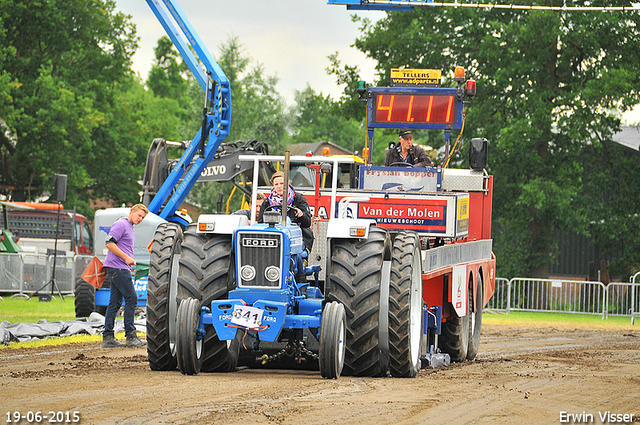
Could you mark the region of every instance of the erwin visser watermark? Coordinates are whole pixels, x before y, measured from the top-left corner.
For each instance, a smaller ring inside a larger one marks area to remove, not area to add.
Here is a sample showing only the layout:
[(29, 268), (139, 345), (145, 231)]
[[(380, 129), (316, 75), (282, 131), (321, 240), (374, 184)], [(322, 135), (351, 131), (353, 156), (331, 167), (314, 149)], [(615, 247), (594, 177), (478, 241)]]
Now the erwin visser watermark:
[(640, 418), (638, 414), (626, 413), (620, 413), (608, 411), (599, 411), (595, 414), (584, 411), (579, 413), (573, 413), (565, 411), (560, 411), (560, 423), (571, 423), (575, 424), (582, 423), (595, 423), (598, 418), (600, 423), (606, 424), (613, 423), (631, 423), (640, 421)]

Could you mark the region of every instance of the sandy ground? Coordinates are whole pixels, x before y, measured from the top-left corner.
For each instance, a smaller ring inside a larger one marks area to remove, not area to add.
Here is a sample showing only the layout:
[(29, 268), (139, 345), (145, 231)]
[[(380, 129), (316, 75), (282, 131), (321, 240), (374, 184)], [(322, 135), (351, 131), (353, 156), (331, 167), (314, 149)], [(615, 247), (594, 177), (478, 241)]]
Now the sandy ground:
[(15, 350), (0, 350), (0, 421), (7, 423), (14, 413), (43, 412), (42, 424), (62, 418), (61, 412), (77, 412), (83, 424), (382, 424), (531, 424), (640, 422), (640, 330), (618, 331), (565, 328), (519, 328), (485, 324), (478, 360), (436, 369), (422, 369), (416, 379), (342, 377), (337, 380), (325, 380), (315, 371), (241, 369), (233, 373), (184, 376), (178, 372), (154, 372), (149, 369), (145, 349), (100, 349), (99, 343)]

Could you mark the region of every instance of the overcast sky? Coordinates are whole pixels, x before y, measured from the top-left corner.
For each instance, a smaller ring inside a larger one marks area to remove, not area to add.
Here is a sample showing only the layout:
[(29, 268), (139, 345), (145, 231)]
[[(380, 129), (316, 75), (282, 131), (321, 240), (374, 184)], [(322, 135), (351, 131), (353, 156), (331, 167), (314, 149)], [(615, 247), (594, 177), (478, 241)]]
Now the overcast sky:
[[(351, 46), (359, 34), (357, 24), (351, 21), (352, 11), (348, 11), (345, 6), (328, 5), (325, 0), (176, 0), (214, 58), (218, 56), (220, 46), (232, 36), (237, 36), (247, 55), (252, 59), (252, 65), (262, 64), (267, 75), (278, 77), (279, 81), (277, 87), (289, 106), (293, 105), (294, 90), (304, 90), (307, 83), (316, 91), (337, 99), (342, 92), (342, 88), (335, 85), (335, 76), (328, 76), (325, 70), (329, 65), (328, 55), (338, 51), (342, 64), (357, 65), (360, 69), (362, 77), (369, 82), (373, 82), (375, 62)], [(159, 38), (166, 34), (145, 0), (116, 0), (118, 10), (130, 15), (140, 38), (140, 47), (133, 59), (135, 69), (145, 80), (155, 58), (153, 51)], [(375, 20), (384, 16), (384, 12), (372, 11), (359, 11), (359, 15)]]
[[(279, 81), (277, 87), (288, 106), (293, 105), (294, 90), (304, 90), (308, 83), (315, 91), (337, 99), (342, 92), (342, 87), (336, 85), (334, 76), (328, 76), (325, 70), (330, 65), (327, 57), (338, 50), (342, 65), (358, 65), (362, 78), (369, 82), (374, 82), (375, 62), (351, 46), (359, 35), (358, 24), (351, 22), (352, 11), (348, 11), (345, 6), (328, 5), (325, 0), (176, 0), (214, 58), (218, 56), (220, 46), (232, 36), (237, 36), (253, 66), (259, 63), (263, 65), (266, 75), (278, 77)], [(133, 67), (145, 80), (155, 58), (153, 51), (159, 38), (166, 34), (145, 0), (116, 0), (118, 10), (130, 15), (140, 38), (140, 46), (133, 58)], [(385, 16), (383, 11), (357, 11), (359, 15), (375, 21)], [(627, 122), (640, 122), (640, 110), (624, 115)]]

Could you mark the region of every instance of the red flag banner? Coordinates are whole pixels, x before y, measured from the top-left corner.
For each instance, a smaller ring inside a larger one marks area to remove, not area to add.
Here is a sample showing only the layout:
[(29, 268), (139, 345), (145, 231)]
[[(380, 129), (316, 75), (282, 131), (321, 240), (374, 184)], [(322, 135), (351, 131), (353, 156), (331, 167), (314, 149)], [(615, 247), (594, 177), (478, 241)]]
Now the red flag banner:
[(103, 264), (100, 259), (96, 256), (95, 255), (84, 271), (81, 276), (86, 282), (97, 288), (101, 288), (106, 276), (106, 272), (103, 268)]

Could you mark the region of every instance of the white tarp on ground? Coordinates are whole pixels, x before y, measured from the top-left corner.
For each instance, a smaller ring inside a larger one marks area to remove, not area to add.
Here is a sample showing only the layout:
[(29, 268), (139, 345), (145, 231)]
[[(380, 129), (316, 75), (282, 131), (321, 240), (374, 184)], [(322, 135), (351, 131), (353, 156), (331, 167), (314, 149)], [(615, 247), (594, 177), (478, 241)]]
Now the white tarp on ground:
[[(0, 322), (0, 344), (8, 344), (11, 342), (25, 342), (34, 339), (40, 339), (50, 337), (60, 337), (83, 333), (93, 335), (97, 333), (102, 334), (104, 327), (104, 317), (98, 313), (94, 312), (87, 318), (77, 319), (73, 321), (55, 321), (51, 322), (43, 320), (37, 323), (22, 323), (12, 324), (7, 321)], [(136, 330), (140, 332), (146, 332), (146, 318), (140, 316), (135, 322)], [(114, 330), (116, 333), (124, 330), (124, 323), (122, 319), (115, 320)]]

